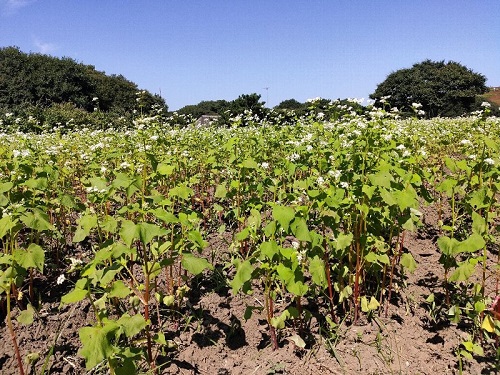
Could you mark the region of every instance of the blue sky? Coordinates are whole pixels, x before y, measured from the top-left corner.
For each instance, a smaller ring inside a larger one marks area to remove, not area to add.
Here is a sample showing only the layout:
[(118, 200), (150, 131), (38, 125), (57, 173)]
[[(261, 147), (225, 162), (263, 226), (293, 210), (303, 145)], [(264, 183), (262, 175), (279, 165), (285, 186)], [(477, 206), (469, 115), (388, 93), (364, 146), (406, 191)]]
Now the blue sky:
[(162, 95), (172, 111), (203, 100), (234, 99), (241, 94), (258, 93), (271, 107), (290, 97), (301, 101), (318, 96), (331, 99), (352, 97), (365, 98), (393, 71), (408, 67), (425, 59), (456, 61), (488, 77), (487, 85), (500, 87), (500, 0), (400, 0), (394, 1), (354, 0), (214, 0), (208, 1), (172, 0), (0, 0), (0, 47), (16, 45), (24, 52), (41, 52), (56, 56), (66, 56), (110, 74), (121, 74), (142, 88)]

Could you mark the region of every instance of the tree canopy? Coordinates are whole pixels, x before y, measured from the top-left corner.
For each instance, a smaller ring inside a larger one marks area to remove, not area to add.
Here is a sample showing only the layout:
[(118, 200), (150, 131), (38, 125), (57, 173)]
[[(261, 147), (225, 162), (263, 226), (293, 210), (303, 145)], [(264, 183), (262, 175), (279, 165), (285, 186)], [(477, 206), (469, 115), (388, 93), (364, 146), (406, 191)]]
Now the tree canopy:
[[(107, 75), (103, 72), (97, 71), (94, 66), (81, 64), (69, 58), (58, 58), (36, 53), (25, 54), (16, 47), (0, 48), (0, 108), (13, 111), (20, 108), (31, 107), (47, 108), (55, 104), (70, 103), (77, 108), (92, 112), (97, 107), (100, 111), (120, 113), (126, 113), (138, 107), (137, 94), (139, 90), (136, 84), (128, 80), (121, 75)], [(162, 107), (167, 111), (167, 106), (162, 98), (145, 91), (141, 91), (141, 105), (145, 108), (150, 108), (154, 104)]]
[(420, 63), (415, 64), (410, 68), (401, 69), (388, 75), (386, 79), (378, 85), (374, 93), (369, 96), (373, 99), (378, 100), (384, 99), (392, 106), (397, 107), (400, 111), (407, 112), (411, 111), (413, 102), (423, 105), (421, 109), (425, 112), (427, 117), (443, 116), (447, 117), (463, 115), (475, 109), (476, 96), (487, 91), (485, 76), (474, 72), (470, 69), (456, 62), (450, 62), (426, 60)]

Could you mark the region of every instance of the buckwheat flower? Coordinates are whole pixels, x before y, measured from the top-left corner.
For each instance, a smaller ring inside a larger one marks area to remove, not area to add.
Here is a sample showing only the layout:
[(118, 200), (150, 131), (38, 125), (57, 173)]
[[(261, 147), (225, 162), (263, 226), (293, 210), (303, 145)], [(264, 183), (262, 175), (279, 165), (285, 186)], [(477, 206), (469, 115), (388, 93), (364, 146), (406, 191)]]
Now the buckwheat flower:
[(269, 167), (269, 163), (267, 162), (263, 162), (262, 161), (261, 166), (263, 169), (267, 169)]
[(411, 155), (411, 152), (409, 150), (405, 150), (402, 155), (403, 157), (407, 157)]
[(313, 146), (312, 145), (308, 145), (306, 148), (307, 153), (308, 152), (311, 152), (313, 150)]
[(13, 157), (16, 158), (20, 156), (21, 155), (21, 151), (17, 150), (13, 150), (12, 153), (13, 153)]
[(492, 107), (490, 106), (492, 105), (488, 102), (482, 102), (481, 107), (488, 108)]
[(325, 114), (322, 112), (320, 112), (317, 114), (317, 118), (320, 119), (324, 118)]
[(103, 165), (100, 169), (100, 172), (103, 174), (107, 172), (107, 168), (104, 166)]
[(421, 116), (425, 115), (425, 111), (421, 110), (418, 110), (417, 114), (420, 116)]
[(407, 148), (402, 144), (399, 145), (395, 148), (398, 150), (404, 150)]
[(94, 97), (93, 96), (92, 101), (97, 101), (98, 99), (98, 97)]
[(149, 138), (153, 141), (156, 141), (159, 137), (156, 135), (154, 135)]
[(349, 187), (349, 183), (348, 183), (344, 181), (343, 181), (341, 182), (340, 183), (340, 187), (344, 189), (347, 189)]
[(292, 244), (292, 246), (295, 250), (299, 249), (300, 245), (301, 244), (297, 241), (292, 241), (291, 246)]
[(324, 185), (325, 181), (323, 177), (319, 176), (316, 181), (319, 186)]
[(469, 159), (474, 160), (476, 159), (476, 155), (475, 154), (471, 154), (470, 156), (469, 154)]
[(289, 157), (288, 159), (293, 162), (294, 161), (298, 160), (301, 157), (296, 153), (292, 153)]
[(119, 169), (126, 169), (130, 167), (131, 166), (130, 164), (126, 162), (122, 162), (119, 166)]
[(415, 109), (418, 109), (422, 107), (422, 104), (418, 103), (412, 103), (412, 107)]
[(302, 263), (304, 259), (306, 256), (306, 249), (304, 249), (302, 250), (297, 252), (297, 259), (298, 263)]
[(484, 162), (489, 165), (494, 165), (495, 162), (494, 161), (492, 158), (488, 158), (484, 159)]
[(341, 171), (339, 170), (331, 170), (327, 173), (335, 179), (339, 179), (341, 175)]
[(465, 145), (469, 145), (473, 143), (471, 141), (467, 139), (464, 139), (460, 141), (460, 144)]
[(57, 278), (57, 284), (60, 285), (66, 280), (65, 276), (66, 275), (62, 274)]

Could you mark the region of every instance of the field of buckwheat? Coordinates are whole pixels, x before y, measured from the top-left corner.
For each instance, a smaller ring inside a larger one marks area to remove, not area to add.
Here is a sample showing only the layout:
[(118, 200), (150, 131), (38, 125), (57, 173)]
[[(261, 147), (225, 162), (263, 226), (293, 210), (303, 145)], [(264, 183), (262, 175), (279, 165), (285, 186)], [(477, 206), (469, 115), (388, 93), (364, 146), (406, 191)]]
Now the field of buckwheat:
[[(421, 361), (430, 362), (445, 358), (441, 373), (493, 373), (500, 369), (499, 235), (500, 118), (489, 116), (489, 108), (464, 118), (422, 120), (415, 104), (415, 117), (399, 120), (397, 110), (373, 109), (362, 116), (344, 107), (342, 116), (329, 119), (321, 112), (298, 118), (277, 116), (260, 120), (248, 112), (233, 119), (230, 127), (178, 125), (175, 117), (138, 117), (129, 127), (85, 128), (67, 133), (62, 126), (35, 133), (0, 132), (0, 326), (5, 348), (0, 354), (0, 368), (4, 374), (90, 373), (94, 374), (179, 373), (227, 374), (248, 372), (225, 355), (226, 362), (204, 368), (199, 358), (182, 356), (188, 345), (211, 347), (223, 351), (220, 336), (234, 352), (251, 345), (250, 335), (257, 332), (262, 340), (250, 349), (294, 356), (293, 365), (252, 361), (258, 373), (293, 373), (298, 370), (322, 373), (429, 373), (431, 367), (422, 368), (397, 350), (397, 316), (425, 315), (418, 323), (435, 338), (441, 329), (453, 329), (456, 335), (440, 343), (441, 355)], [(219, 308), (228, 310), (207, 332), (215, 317), (198, 301), (211, 294), (221, 297)], [(364, 343), (377, 357), (378, 367), (367, 369), (368, 355), (342, 345), (350, 339), (353, 346)], [(37, 121), (0, 114), (3, 127)], [(415, 251), (415, 244), (425, 236), (429, 258)], [(369, 326), (375, 337), (368, 343), (362, 335)], [(261, 328), (252, 333), (244, 325), (252, 321)], [(223, 306), (241, 300), (237, 311)], [(74, 317), (76, 313), (85, 313), (79, 325)], [(38, 337), (38, 347), (29, 342), (29, 337)], [(413, 283), (421, 293), (408, 293)], [(44, 324), (53, 328), (43, 336)], [(431, 270), (427, 259), (436, 261)]]

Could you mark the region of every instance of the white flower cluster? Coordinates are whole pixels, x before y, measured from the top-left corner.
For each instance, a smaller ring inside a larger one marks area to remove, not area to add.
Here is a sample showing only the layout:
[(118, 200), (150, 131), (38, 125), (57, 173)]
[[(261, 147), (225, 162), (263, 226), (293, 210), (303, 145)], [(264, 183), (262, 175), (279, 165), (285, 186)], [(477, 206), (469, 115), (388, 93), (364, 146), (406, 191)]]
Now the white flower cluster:
[(23, 157), (28, 157), (30, 155), (30, 151), (25, 149), (20, 151), (15, 149), (15, 150), (12, 151), (13, 157), (16, 158), (20, 156)]

